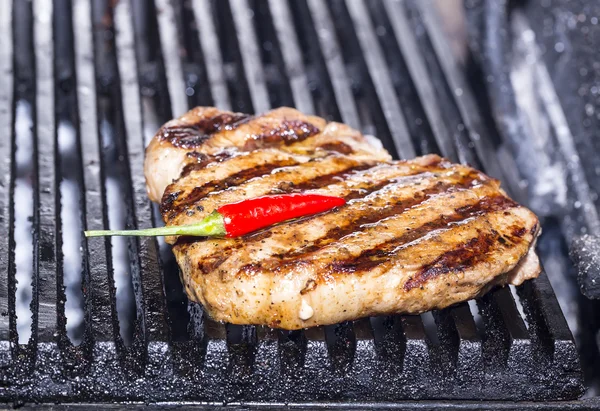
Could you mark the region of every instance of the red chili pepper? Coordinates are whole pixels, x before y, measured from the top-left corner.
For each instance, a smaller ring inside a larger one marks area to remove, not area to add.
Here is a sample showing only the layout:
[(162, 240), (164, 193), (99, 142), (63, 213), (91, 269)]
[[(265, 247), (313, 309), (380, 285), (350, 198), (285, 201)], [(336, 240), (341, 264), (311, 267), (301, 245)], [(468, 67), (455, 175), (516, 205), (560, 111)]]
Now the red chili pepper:
[(320, 213), (341, 205), (345, 204), (345, 200), (341, 198), (314, 194), (289, 194), (287, 195), (276, 195), (259, 197), (222, 206), (217, 210), (223, 217), (227, 237), (234, 237), (243, 235), (280, 222), (304, 216)]
[(85, 231), (85, 237), (112, 235), (117, 236), (161, 236), (176, 235), (199, 236), (218, 236), (237, 237), (272, 225), (281, 222), (300, 217), (320, 213), (345, 204), (344, 198), (312, 194), (288, 194), (286, 195), (275, 195), (259, 197), (225, 205), (218, 208), (198, 223), (184, 226), (170, 226), (138, 230), (107, 230)]

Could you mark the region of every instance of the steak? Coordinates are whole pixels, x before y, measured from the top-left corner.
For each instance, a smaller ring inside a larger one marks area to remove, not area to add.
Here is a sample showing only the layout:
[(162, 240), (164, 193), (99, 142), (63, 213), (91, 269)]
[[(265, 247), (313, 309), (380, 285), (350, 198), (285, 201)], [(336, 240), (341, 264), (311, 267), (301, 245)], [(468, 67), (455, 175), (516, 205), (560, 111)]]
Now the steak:
[(145, 171), (150, 198), (159, 204), (166, 225), (195, 224), (223, 204), (269, 194), (304, 192), (345, 197), (346, 205), (324, 213), (288, 221), (239, 238), (168, 238), (181, 270), (182, 282), (190, 299), (201, 303), (212, 319), (237, 324), (257, 324), (292, 330), (377, 315), (421, 313), (478, 297), (496, 285), (519, 284), (540, 274), (540, 264), (533, 248), (540, 231), (537, 216), (505, 195), (498, 181), (470, 167), (452, 163), (434, 154), (404, 161), (394, 161), (381, 146), (347, 126), (283, 107), (257, 117), (199, 107), (162, 127), (147, 148)]

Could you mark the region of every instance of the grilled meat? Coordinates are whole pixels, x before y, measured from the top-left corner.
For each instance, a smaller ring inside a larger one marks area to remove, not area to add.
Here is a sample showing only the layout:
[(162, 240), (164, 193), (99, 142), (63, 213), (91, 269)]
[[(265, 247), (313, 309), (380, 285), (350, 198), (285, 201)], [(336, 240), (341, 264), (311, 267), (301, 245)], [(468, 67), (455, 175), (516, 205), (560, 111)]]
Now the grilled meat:
[(182, 281), (190, 298), (201, 303), (213, 319), (239, 324), (262, 324), (285, 329), (296, 329), (383, 314), (416, 313), (441, 308), (482, 295), (495, 285), (518, 284), (539, 274), (540, 266), (533, 248), (540, 229), (535, 215), (506, 196), (497, 181), (468, 166), (453, 164), (433, 154), (408, 161), (392, 161), (385, 150), (371, 146), (365, 137), (346, 126), (310, 117), (286, 107), (254, 118), (209, 108), (198, 108), (162, 127), (148, 148), (146, 170), (149, 194), (153, 200), (161, 199), (161, 211), (166, 224), (178, 225), (196, 222), (221, 205), (272, 193), (309, 192), (346, 197), (347, 205), (325, 213), (280, 224), (240, 238), (169, 238), (181, 270)]

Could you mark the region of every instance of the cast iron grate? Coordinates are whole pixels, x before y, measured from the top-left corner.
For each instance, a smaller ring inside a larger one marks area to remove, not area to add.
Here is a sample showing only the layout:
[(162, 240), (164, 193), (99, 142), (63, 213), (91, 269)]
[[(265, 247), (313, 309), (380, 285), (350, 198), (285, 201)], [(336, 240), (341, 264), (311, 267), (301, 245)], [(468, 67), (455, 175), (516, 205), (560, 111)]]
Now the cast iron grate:
[[(476, 302), (482, 322), (477, 324), (467, 303), (435, 313), (435, 331), (430, 333), (420, 316), (384, 317), (295, 332), (217, 324), (204, 317), (200, 307), (185, 300), (173, 260), (154, 239), (133, 239), (123, 242), (134, 295), (130, 339), (122, 336), (117, 305), (113, 258), (116, 249), (108, 239), (88, 242), (80, 237), (84, 321), (81, 344), (74, 345), (67, 335), (66, 303), (60, 183), (68, 172), (79, 190), (81, 227), (98, 230), (110, 223), (107, 180), (117, 181), (127, 227), (149, 227), (160, 219), (146, 196), (142, 167), (145, 145), (160, 124), (198, 104), (245, 112), (261, 112), (283, 104), (343, 122), (380, 137), (385, 147), (402, 159), (432, 151), (479, 167), (502, 180), (515, 197), (519, 188), (505, 175), (504, 164), (497, 155), (498, 144), (448, 46), (432, 1), (357, 0), (231, 1), (188, 0), (120, 1), (98, 0), (0, 1), (0, 274), (0, 399), (5, 401), (68, 402), (136, 401), (271, 402), (358, 401), (363, 403), (418, 399), (554, 400), (578, 398), (583, 389), (577, 350), (546, 275), (517, 289), (525, 316), (521, 314), (510, 288), (498, 289)], [(16, 310), (15, 212), (21, 204), (14, 197), (17, 174), (17, 106), (23, 102), (31, 108), (33, 217), (32, 335), (27, 343), (19, 343)], [(60, 154), (58, 130), (62, 123), (72, 125), (76, 148), (70, 158)]]

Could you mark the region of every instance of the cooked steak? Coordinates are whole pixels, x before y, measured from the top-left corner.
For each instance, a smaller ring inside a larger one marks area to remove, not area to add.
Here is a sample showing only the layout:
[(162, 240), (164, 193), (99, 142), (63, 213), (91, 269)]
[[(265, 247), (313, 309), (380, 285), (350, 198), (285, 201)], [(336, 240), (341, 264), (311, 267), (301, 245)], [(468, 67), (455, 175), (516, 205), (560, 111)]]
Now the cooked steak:
[(474, 169), (431, 155), (407, 161), (392, 161), (387, 153), (347, 126), (304, 115), (285, 107), (257, 117), (198, 107), (181, 118), (166, 124), (157, 134), (147, 150), (146, 176), (151, 199), (161, 201), (161, 213), (168, 226), (195, 223), (223, 204), (273, 193), (309, 192), (344, 197), (348, 204), (332, 211), (287, 222), (239, 238), (170, 238), (188, 297), (203, 304), (207, 313), (216, 320), (239, 324), (262, 324), (277, 328), (294, 329), (341, 322), (367, 316), (398, 313), (417, 313), (441, 308), (482, 295), (495, 285), (518, 284), (539, 274), (540, 266), (533, 248), (540, 229), (534, 213), (514, 202), (500, 189), (499, 182)]

